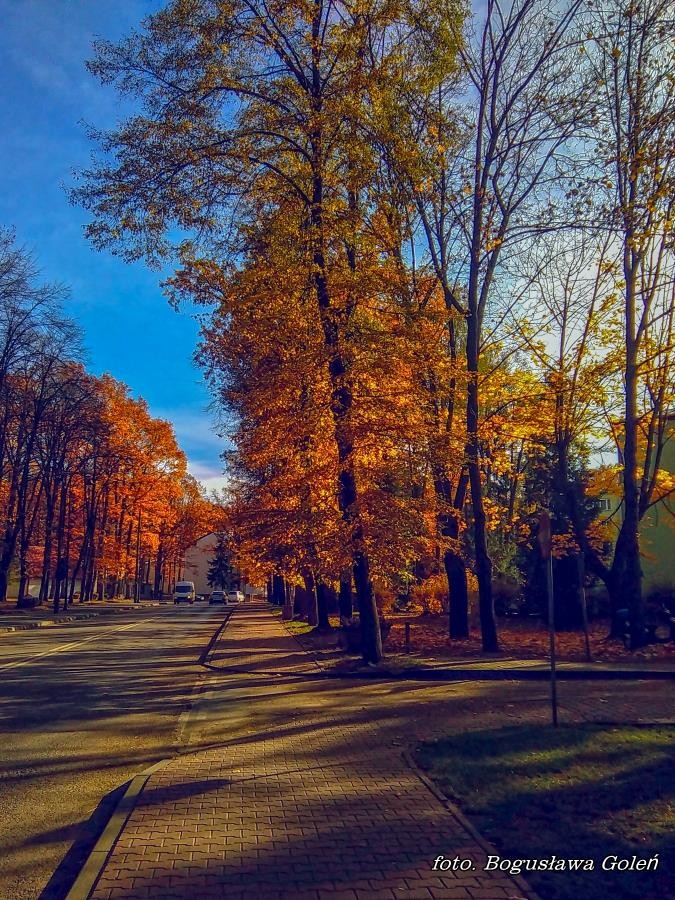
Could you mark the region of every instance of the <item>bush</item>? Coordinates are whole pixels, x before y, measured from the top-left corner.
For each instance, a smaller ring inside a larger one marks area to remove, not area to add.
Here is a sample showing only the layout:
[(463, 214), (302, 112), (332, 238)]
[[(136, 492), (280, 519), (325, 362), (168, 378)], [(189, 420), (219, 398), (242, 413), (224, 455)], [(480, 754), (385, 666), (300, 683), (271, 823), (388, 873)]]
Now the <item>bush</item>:
[(675, 615), (675, 586), (670, 582), (665, 581), (654, 584), (645, 596), (645, 604), (649, 612), (659, 612), (664, 605), (671, 615)]
[[(362, 648), (362, 638), (359, 620), (355, 619), (349, 624), (341, 627), (337, 645), (349, 653), (360, 653)], [(381, 633), (382, 642), (385, 642), (391, 628), (391, 623), (387, 621), (384, 617), (380, 616), (379, 620)]]
[(516, 579), (508, 576), (500, 576), (493, 581), (492, 589), (496, 616), (505, 616), (516, 615), (520, 613), (523, 605), (523, 601), (520, 585)]
[(377, 608), (381, 616), (385, 616), (392, 613), (395, 609), (397, 598), (391, 586), (385, 583), (378, 581), (374, 583), (374, 589)]
[(439, 614), (447, 611), (448, 595), (447, 581), (445, 575), (438, 574), (426, 579), (420, 583), (413, 586), (410, 593), (412, 601), (420, 606), (423, 614)]

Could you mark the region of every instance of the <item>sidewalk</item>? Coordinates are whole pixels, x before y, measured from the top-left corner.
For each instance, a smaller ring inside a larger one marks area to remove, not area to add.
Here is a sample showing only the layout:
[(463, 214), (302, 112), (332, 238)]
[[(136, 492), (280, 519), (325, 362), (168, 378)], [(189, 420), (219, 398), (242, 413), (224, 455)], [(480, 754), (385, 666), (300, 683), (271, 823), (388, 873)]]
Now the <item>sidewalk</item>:
[[(217, 745), (175, 758), (149, 777), (90, 895), (95, 900), (114, 898), (261, 898), (380, 900), (396, 898), (456, 898), (492, 900), (535, 897), (522, 880), (483, 869), (489, 849), (452, 805), (442, 802), (402, 755), (401, 724), (408, 721), (407, 739), (428, 731), (426, 715), (417, 723), (417, 702), (401, 704), (392, 692), (406, 688), (372, 684), (364, 688), (351, 682), (311, 680), (317, 666), (265, 607), (238, 608), (231, 617), (211, 660), (220, 671), (202, 704), (223, 704), (217, 726), (203, 722), (194, 742), (202, 749), (211, 737), (228, 736)], [(435, 858), (464, 859), (465, 871), (433, 871)]]

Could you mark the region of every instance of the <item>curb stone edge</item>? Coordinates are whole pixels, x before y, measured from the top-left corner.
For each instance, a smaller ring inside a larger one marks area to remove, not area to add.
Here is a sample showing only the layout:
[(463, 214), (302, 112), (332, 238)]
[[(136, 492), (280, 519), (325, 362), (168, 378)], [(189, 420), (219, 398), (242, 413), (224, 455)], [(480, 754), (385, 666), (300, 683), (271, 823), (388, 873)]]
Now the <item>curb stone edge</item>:
[(165, 766), (171, 759), (165, 758), (131, 779), (125, 792), (118, 802), (102, 832), (83, 864), (75, 881), (66, 895), (65, 900), (87, 900), (91, 893), (106, 863), (112, 849), (123, 830), (125, 825), (135, 806), (137, 799), (151, 776)]
[[(463, 827), (483, 850), (489, 855), (494, 855), (495, 849), (476, 829), (463, 813), (418, 766), (410, 750), (404, 750), (401, 755), (406, 764), (426, 787), (439, 801), (453, 817), (457, 819)], [(542, 900), (539, 896), (520, 875), (510, 875), (527, 900)]]

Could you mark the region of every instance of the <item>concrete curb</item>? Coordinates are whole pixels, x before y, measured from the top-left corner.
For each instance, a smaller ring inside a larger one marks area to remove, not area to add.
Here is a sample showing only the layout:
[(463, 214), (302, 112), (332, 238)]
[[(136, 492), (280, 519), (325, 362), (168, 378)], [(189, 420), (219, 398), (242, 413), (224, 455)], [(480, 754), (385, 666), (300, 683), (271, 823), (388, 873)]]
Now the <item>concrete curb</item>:
[(234, 611), (234, 609), (226, 610), (225, 619), (212, 636), (207, 645), (200, 655), (198, 662), (198, 665), (209, 668), (209, 658), (212, 653), (215, 652), (216, 646), (221, 635), (227, 626), (229, 621)]
[(67, 894), (65, 900), (87, 900), (91, 893), (106, 863), (112, 849), (124, 828), (140, 794), (151, 776), (165, 766), (170, 760), (165, 758), (131, 779), (125, 792), (110, 817), (103, 831), (82, 867), (77, 878)]
[[(513, 668), (493, 669), (471, 668), (451, 668), (407, 669), (401, 672), (382, 670), (368, 671), (337, 671), (322, 667), (313, 659), (320, 671), (306, 673), (290, 672), (283, 676), (289, 678), (305, 677), (311, 679), (319, 679), (381, 681), (419, 681), (442, 682), (469, 681), (534, 681), (547, 682), (551, 679), (549, 669), (529, 669)], [(557, 668), (556, 673), (558, 681), (596, 681), (675, 680), (675, 671), (657, 670), (581, 670)], [(212, 672), (233, 673), (241, 673), (257, 676), (279, 675), (274, 670), (260, 669), (252, 670), (235, 666), (219, 666), (209, 662), (202, 664)], [(312, 655), (310, 651), (304, 650), (308, 655)]]
[(9, 626), (0, 626), (0, 633), (9, 633), (28, 630), (32, 630), (45, 627), (50, 627), (74, 621), (80, 621), (98, 617), (102, 613), (96, 612), (87, 614), (75, 616), (69, 616), (57, 619), (46, 619)]
[[(442, 792), (438, 787), (417, 765), (412, 755), (408, 750), (404, 750), (401, 756), (407, 765), (430, 791), (471, 836), (478, 845), (489, 855), (497, 855), (494, 847), (479, 833), (456, 805), (448, 798)], [(510, 875), (527, 900), (542, 900), (539, 896), (520, 875)]]
[(129, 605), (124, 607), (95, 610), (78, 614), (54, 618), (48, 618), (11, 625), (0, 625), (0, 634), (36, 629), (44, 627), (53, 627), (62, 624), (77, 621), (82, 621), (103, 616), (117, 615), (143, 608), (157, 607), (161, 604), (154, 603), (152, 604), (146, 604), (142, 607)]
[[(74, 883), (64, 900), (87, 900), (104, 868), (110, 854), (136, 804), (138, 798), (151, 776), (181, 755), (181, 740), (195, 701), (204, 688), (203, 675), (199, 675), (193, 686), (187, 708), (182, 711), (178, 719), (175, 743), (175, 755), (161, 760), (130, 780), (126, 790), (113, 811), (101, 835), (87, 857)], [(229, 614), (222, 625), (217, 629), (199, 658), (198, 664), (203, 665), (202, 660), (208, 656), (229, 619)]]

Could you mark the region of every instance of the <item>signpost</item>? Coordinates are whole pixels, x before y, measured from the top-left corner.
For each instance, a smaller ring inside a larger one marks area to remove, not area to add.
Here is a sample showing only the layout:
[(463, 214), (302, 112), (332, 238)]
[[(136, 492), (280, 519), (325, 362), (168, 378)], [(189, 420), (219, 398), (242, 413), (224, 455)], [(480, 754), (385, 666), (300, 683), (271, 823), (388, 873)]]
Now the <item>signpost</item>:
[(548, 603), (548, 617), (549, 637), (552, 722), (554, 726), (558, 726), (556, 671), (555, 619), (553, 584), (552, 551), (551, 522), (549, 512), (545, 510), (541, 512), (539, 520), (538, 539), (541, 553), (544, 560), (546, 572)]
[(587, 604), (585, 586), (585, 568), (583, 551), (580, 550), (577, 556), (579, 589), (585, 642), (586, 660), (591, 663), (591, 653), (589, 636)]

